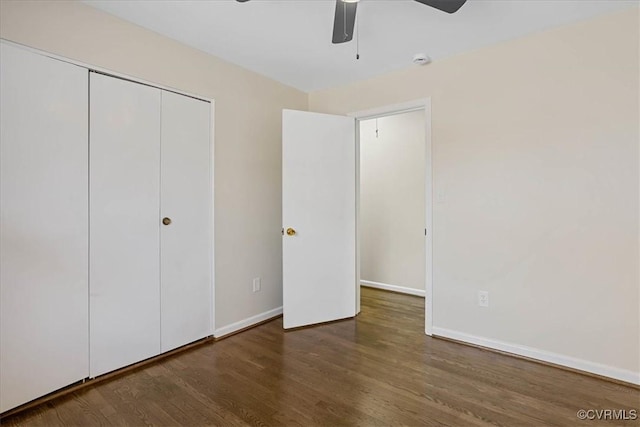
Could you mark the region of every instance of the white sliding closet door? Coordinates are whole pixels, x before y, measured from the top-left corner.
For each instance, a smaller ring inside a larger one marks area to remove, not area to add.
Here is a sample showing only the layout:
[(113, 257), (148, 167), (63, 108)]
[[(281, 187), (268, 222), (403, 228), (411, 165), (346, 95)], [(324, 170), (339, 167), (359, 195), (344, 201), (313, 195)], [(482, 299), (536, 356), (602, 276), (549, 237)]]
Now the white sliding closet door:
[(171, 219), (171, 224), (162, 225), (161, 242), (161, 338), (163, 352), (205, 337), (212, 334), (211, 238), (212, 226), (212, 198), (210, 164), (211, 160), (210, 143), (210, 103), (169, 92), (162, 91), (161, 202), (162, 217)]
[(90, 372), (93, 377), (142, 360), (160, 353), (160, 267), (159, 263), (160, 203), (160, 166), (161, 90), (151, 87), (91, 72), (90, 77), (90, 281)]
[(1, 218), (0, 241), (0, 413), (88, 376), (88, 172), (87, 167), (88, 145), (88, 70), (0, 43), (0, 208)]

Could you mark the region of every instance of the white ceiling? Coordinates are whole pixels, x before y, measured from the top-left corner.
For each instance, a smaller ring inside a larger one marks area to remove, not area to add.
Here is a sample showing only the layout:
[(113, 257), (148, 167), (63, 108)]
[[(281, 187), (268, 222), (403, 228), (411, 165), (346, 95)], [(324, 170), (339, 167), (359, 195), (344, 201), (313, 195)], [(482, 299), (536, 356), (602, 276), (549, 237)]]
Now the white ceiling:
[(409, 66), (415, 53), (426, 53), (435, 61), (456, 54), (554, 27), (637, 5), (639, 0), (470, 0), (456, 13), (449, 15), (411, 0), (363, 0), (358, 4), (357, 23), (359, 30), (360, 60), (356, 60), (356, 41), (335, 46), (331, 41), (335, 2), (331, 0), (254, 0), (244, 3), (228, 0), (193, 1), (143, 0), (131, 1), (85, 0), (86, 3), (129, 21), (304, 91), (309, 91), (346, 84)]

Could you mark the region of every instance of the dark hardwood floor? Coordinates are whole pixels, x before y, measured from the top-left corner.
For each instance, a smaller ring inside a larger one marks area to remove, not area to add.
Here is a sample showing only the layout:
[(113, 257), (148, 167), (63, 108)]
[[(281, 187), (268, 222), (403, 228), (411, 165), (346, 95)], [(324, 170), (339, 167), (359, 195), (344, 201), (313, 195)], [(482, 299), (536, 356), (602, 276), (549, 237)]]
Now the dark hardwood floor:
[(579, 421), (576, 414), (579, 409), (640, 409), (640, 390), (591, 377), (443, 340), (424, 336), (424, 300), (420, 298), (363, 288), (361, 313), (357, 318), (283, 333), (281, 318), (215, 343), (211, 342), (52, 401), (2, 420), (2, 426), (27, 425), (39, 426), (150, 425), (172, 426), (185, 425), (330, 426), (347, 425), (474, 426), (478, 425), (533, 426), (611, 425), (638, 426), (640, 421)]

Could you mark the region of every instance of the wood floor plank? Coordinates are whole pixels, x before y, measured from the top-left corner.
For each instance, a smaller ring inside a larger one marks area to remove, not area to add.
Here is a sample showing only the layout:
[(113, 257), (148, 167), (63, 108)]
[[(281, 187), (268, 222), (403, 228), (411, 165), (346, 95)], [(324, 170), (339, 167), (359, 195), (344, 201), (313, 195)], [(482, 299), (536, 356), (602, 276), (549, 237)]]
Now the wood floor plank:
[(397, 425), (420, 426), (640, 426), (640, 420), (581, 421), (575, 416), (578, 409), (623, 409), (640, 411), (640, 391), (634, 388), (485, 350), (424, 336), (424, 299), (370, 288), (362, 288), (362, 312), (356, 318), (288, 332), (283, 331), (281, 318), (217, 342), (210, 341), (163, 359), (3, 419), (2, 426), (145, 426), (211, 425), (216, 426), (386, 426)]

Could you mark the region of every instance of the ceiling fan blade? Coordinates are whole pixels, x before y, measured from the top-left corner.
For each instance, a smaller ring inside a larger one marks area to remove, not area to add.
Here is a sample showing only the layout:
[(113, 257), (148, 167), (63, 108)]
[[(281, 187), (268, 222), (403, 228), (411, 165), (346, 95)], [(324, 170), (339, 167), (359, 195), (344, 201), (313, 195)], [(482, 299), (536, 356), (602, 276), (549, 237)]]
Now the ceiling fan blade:
[(427, 5), (442, 11), (452, 14), (459, 10), (466, 0), (414, 0), (420, 3)]
[(347, 42), (352, 40), (353, 36), (356, 12), (357, 6), (357, 2), (345, 2), (342, 0), (336, 0), (336, 5), (334, 21), (333, 34), (332, 43), (337, 44)]

